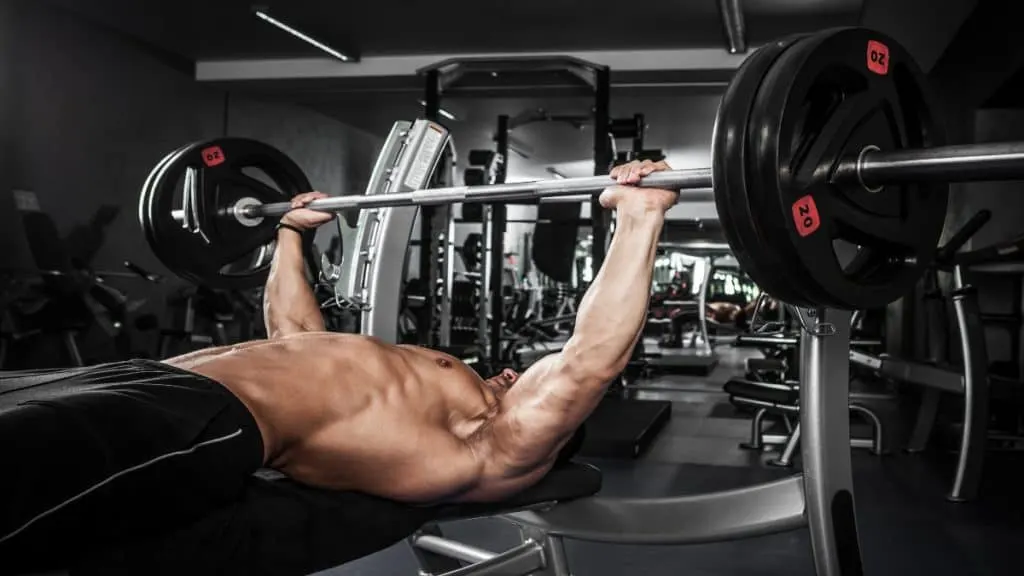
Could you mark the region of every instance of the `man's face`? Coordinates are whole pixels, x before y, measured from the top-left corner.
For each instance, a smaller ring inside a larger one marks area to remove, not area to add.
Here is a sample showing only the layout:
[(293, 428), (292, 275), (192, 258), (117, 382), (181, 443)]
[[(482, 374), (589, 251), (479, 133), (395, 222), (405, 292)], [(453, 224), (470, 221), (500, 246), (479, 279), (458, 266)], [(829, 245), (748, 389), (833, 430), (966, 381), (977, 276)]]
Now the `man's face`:
[(506, 368), (497, 375), (485, 379), (485, 385), (496, 394), (501, 395), (513, 386), (519, 377), (519, 374), (513, 370)]

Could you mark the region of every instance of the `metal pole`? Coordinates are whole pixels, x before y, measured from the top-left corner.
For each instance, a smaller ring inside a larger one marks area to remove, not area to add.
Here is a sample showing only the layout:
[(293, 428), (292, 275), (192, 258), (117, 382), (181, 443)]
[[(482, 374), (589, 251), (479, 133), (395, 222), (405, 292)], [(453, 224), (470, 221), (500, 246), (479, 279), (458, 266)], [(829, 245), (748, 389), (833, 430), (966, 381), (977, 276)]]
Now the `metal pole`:
[[(426, 288), (424, 305), (417, 313), (417, 343), (426, 346), (436, 346), (449, 343), (436, 341), (434, 336), (441, 336), (437, 320), (444, 320), (445, 291), (438, 292), (438, 281), (444, 282), (446, 278), (438, 262), (442, 255), (438, 253), (436, 222), (437, 218), (436, 208), (424, 207), (419, 210), (418, 219), (420, 229), (419, 258), (419, 276)], [(426, 72), (424, 91), (425, 119), (437, 123), (440, 116), (440, 106), (441, 92), (439, 71), (435, 69)], [(438, 170), (432, 176), (436, 185), (438, 176), (444, 170)], [(442, 230), (446, 240), (448, 230)], [(445, 166), (442, 158), (441, 167)]]
[(413, 538), (411, 543), (416, 547), (431, 552), (473, 564), (493, 559), (498, 554), (456, 541), (432, 535), (421, 535)]
[(1024, 178), (1024, 141), (995, 143), (946, 146), (930, 148), (881, 151), (873, 147), (864, 148), (857, 160), (844, 162), (837, 168), (833, 180), (839, 182), (852, 180), (861, 182), (867, 188), (877, 187), (887, 183), (926, 182), (967, 182)]
[[(611, 140), (610, 95), (610, 70), (605, 67), (599, 67), (594, 70), (595, 78), (594, 123), (594, 174), (599, 177), (608, 173), (614, 160)], [(607, 251), (610, 233), (611, 213), (603, 208), (595, 197), (591, 199), (592, 265), (593, 275), (602, 267)]]
[[(504, 251), (505, 253), (504, 236), (506, 229), (507, 211), (504, 204), (492, 204), (490, 233), (491, 261), (487, 264), (491, 269), (489, 289), (490, 307), (490, 322), (487, 348), (491, 370), (497, 369), (501, 360), (501, 341), (504, 309), (503, 290)], [(496, 183), (504, 184), (507, 175), (509, 136), (509, 115), (499, 115), (498, 120), (496, 149), (502, 160), (497, 169)]]
[(634, 135), (632, 143), (633, 153), (633, 159), (637, 159), (637, 157), (644, 149), (644, 141), (646, 124), (644, 115), (639, 113), (634, 115)]
[(744, 53), (747, 51), (747, 47), (745, 35), (745, 28), (742, 8), (740, 0), (719, 0), (719, 5), (728, 44), (728, 49), (731, 54)]
[[(359, 209), (398, 206), (425, 206), (475, 202), (480, 203), (507, 202), (521, 200), (537, 200), (556, 197), (575, 196), (583, 192), (596, 193), (615, 183), (608, 175), (578, 178), (547, 180), (534, 182), (476, 186), (464, 186), (419, 190), (411, 192), (365, 196), (357, 195), (340, 196), (314, 201), (307, 207), (311, 209), (334, 212), (350, 209)], [(688, 192), (680, 195), (681, 201), (688, 201), (691, 195), (697, 202), (707, 198), (707, 191), (698, 189), (711, 187), (711, 171), (707, 169), (656, 172), (642, 179), (640, 186), (693, 191), (692, 195)], [(289, 203), (272, 203), (236, 209), (244, 217), (280, 216), (292, 209)]]
[(820, 576), (861, 576), (863, 572), (856, 522), (850, 451), (849, 406), (849, 353), (850, 311), (824, 309), (818, 310), (815, 318), (800, 314), (805, 333), (800, 337), (800, 418), (804, 487), (808, 523), (816, 572)]

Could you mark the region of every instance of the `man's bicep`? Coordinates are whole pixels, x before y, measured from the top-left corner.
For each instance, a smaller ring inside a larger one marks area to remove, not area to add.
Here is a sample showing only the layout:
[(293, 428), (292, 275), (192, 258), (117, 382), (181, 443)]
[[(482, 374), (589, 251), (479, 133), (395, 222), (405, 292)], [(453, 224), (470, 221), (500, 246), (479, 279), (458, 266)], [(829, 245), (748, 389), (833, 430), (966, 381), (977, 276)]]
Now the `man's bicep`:
[(322, 332), (326, 330), (324, 319), (318, 307), (315, 311), (298, 309), (290, 309), (281, 313), (268, 306), (265, 313), (265, 321), (268, 339), (277, 339), (301, 333), (314, 332)]
[(550, 355), (529, 368), (503, 398), (500, 411), (488, 425), (489, 438), (496, 455), (500, 456), (510, 474), (521, 474), (551, 463), (592, 408), (586, 398), (577, 398), (578, 392), (584, 384), (568, 369), (557, 355)]

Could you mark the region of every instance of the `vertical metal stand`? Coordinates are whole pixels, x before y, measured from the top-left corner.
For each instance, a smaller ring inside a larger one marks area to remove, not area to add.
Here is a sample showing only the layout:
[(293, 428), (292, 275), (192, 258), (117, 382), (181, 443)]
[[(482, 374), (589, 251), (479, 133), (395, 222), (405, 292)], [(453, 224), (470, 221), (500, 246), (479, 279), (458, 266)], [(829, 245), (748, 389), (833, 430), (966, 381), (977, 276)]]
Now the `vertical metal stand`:
[(941, 390), (930, 388), (924, 388), (921, 392), (920, 403), (914, 425), (905, 449), (909, 453), (915, 453), (922, 452), (926, 448), (931, 435), (938, 412), (941, 395)]
[(490, 293), (489, 300), (490, 306), (489, 359), (492, 369), (497, 367), (501, 360), (500, 356), (502, 329), (504, 321), (504, 278), (505, 248), (504, 237), (506, 229), (507, 209), (505, 205), (493, 205), (491, 212), (490, 238), (491, 250), (489, 267), (491, 271), (488, 288)]
[(947, 499), (954, 502), (963, 502), (976, 497), (981, 478), (986, 448), (989, 410), (989, 388), (987, 348), (976, 289), (966, 282), (961, 267), (956, 265), (953, 276), (954, 288), (952, 297), (958, 325), (964, 374), (964, 418), (956, 470), (952, 487)]
[(698, 312), (700, 335), (703, 340), (701, 348), (701, 352), (706, 355), (712, 355), (713, 349), (708, 332), (707, 321), (705, 310), (709, 284), (712, 276), (712, 266), (713, 260), (709, 256), (703, 259), (705, 264), (703, 276), (701, 280), (701, 287), (698, 294)]
[(633, 118), (634, 126), (634, 135), (632, 143), (633, 158), (636, 159), (640, 155), (644, 148), (644, 140), (646, 124), (644, 114), (636, 113)]
[(493, 261), (493, 254), (495, 250), (493, 243), (492, 231), (494, 224), (493, 219), (494, 205), (483, 205), (481, 211), (481, 234), (483, 250), (481, 256), (479, 295), (476, 312), (478, 316), (477, 339), (481, 362), (492, 360), (491, 328), (494, 324), (494, 320), (489, 317), (493, 309), (492, 302), (493, 294), (491, 288), (492, 284), (495, 280)]
[[(594, 175), (603, 175), (608, 173), (614, 160), (610, 132), (610, 72), (608, 68), (600, 67), (595, 70), (594, 134)], [(595, 198), (591, 201), (592, 245), (592, 270), (595, 275), (603, 264), (607, 251), (609, 239), (610, 215)]]
[(849, 345), (851, 312), (823, 308), (815, 314), (799, 314), (805, 333), (801, 339), (800, 391), (803, 473), (807, 515), (815, 566), (819, 576), (862, 576), (863, 570), (856, 521), (850, 451), (849, 400)]
[[(454, 277), (454, 269), (453, 262), (455, 254), (455, 246), (452, 240), (454, 233), (454, 220), (452, 206), (441, 206), (435, 213), (433, 227), (435, 234), (432, 240), (437, 258), (437, 285), (438, 301), (436, 305), (438, 316), (435, 341), (438, 345), (446, 347), (451, 345), (451, 338), (452, 316), (451, 311), (452, 289)], [(444, 231), (438, 234), (437, 230)]]
[[(440, 277), (436, 259), (438, 258), (435, 228), (438, 212), (451, 208), (446, 206), (424, 206), (419, 208), (420, 237), (419, 242), (419, 273), (425, 287), (425, 301), (417, 320), (417, 343), (426, 346), (436, 346), (442, 344), (436, 340), (441, 295), (435, 282)], [(441, 94), (439, 70), (430, 70), (425, 73), (424, 114), (426, 119), (436, 122), (440, 120), (440, 102)]]
[[(923, 283), (927, 346), (927, 361), (933, 364), (948, 362), (948, 320), (945, 303), (938, 280), (938, 272), (934, 269), (929, 269), (924, 278)], [(909, 453), (921, 452), (927, 447), (938, 412), (942, 392), (937, 389), (926, 387), (921, 390), (920, 403), (914, 425), (905, 449)]]
[[(505, 204), (496, 204), (491, 207), (490, 241), (492, 252), (488, 266), (491, 270), (489, 289), (490, 293), (490, 329), (488, 340), (489, 363), (492, 370), (496, 370), (501, 364), (501, 346), (502, 326), (504, 322), (504, 292), (503, 288), (504, 254), (504, 235), (506, 230), (507, 208)], [(499, 115), (498, 122), (496, 149), (498, 157), (494, 180), (496, 184), (504, 183), (507, 175), (509, 126), (509, 115)]]

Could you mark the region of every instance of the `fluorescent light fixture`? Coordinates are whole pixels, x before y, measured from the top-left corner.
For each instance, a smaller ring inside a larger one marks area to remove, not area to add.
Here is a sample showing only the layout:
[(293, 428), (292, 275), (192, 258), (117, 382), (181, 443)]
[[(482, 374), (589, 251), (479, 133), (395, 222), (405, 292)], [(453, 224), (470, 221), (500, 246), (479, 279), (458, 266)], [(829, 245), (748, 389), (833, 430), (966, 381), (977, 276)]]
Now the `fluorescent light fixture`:
[[(452, 113), (442, 108), (439, 109), (439, 114), (443, 117), (449, 120), (456, 121), (457, 117)], [(426, 102), (423, 100), (419, 100), (418, 102), (421, 106), (426, 107)]]
[(255, 15), (266, 22), (317, 48), (330, 55), (345, 62), (350, 62), (352, 58), (325, 44), (284, 23), (274, 18), (264, 11), (260, 10), (254, 10)]
[(566, 179), (567, 177), (560, 171), (553, 167), (548, 167), (547, 172), (552, 175), (556, 179)]

